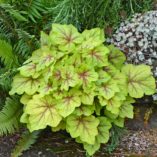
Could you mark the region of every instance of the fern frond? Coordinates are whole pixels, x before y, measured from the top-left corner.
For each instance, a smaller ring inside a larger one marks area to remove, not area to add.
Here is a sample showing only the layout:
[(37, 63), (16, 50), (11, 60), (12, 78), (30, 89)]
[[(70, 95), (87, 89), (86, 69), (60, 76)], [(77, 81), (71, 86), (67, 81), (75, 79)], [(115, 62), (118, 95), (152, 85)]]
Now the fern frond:
[(35, 143), (39, 135), (40, 131), (36, 131), (31, 133), (27, 131), (25, 132), (24, 132), (21, 138), (17, 143), (17, 144), (14, 149), (11, 155), (11, 157), (18, 157), (22, 155), (22, 152), (28, 150), (32, 145), (33, 144)]
[(23, 16), (21, 11), (14, 9), (14, 7), (7, 3), (2, 4), (0, 5), (2, 9), (3, 8), (5, 11), (5, 12), (9, 13), (13, 18), (20, 22), (28, 22), (28, 20)]
[(5, 104), (5, 100), (7, 96), (7, 92), (6, 94), (3, 90), (0, 90), (0, 112), (2, 110)]
[(17, 97), (9, 98), (10, 97), (6, 98), (5, 106), (3, 108), (0, 112), (0, 134), (1, 136), (5, 134), (12, 133), (14, 133), (19, 127), (19, 120), (21, 115), (22, 109), (22, 105), (17, 101)]
[(0, 6), (0, 34), (4, 35), (3, 36), (7, 37), (8, 41), (12, 39), (16, 40), (15, 39), (16, 37), (16, 33), (14, 29), (16, 26), (15, 26), (16, 24), (13, 19), (7, 12), (3, 5), (1, 3)]
[(11, 71), (5, 71), (4, 67), (3, 69), (2, 67), (0, 70), (0, 87), (2, 91), (3, 89), (3, 92), (8, 92), (11, 87), (11, 85), (12, 79), (8, 76), (10, 76)]
[(18, 63), (17, 62), (16, 56), (14, 54), (12, 48), (12, 46), (4, 40), (0, 40), (0, 57), (2, 62), (4, 63), (5, 67), (9, 68), (13, 66), (14, 65), (16, 65), (16, 67)]
[(45, 11), (44, 5), (43, 5), (41, 0), (35, 0), (31, 1), (31, 3), (27, 6), (28, 8), (28, 15), (31, 20), (35, 22), (36, 22), (35, 18), (38, 19), (42, 17), (41, 12)]
[(12, 77), (14, 76), (17, 71), (17, 69), (15, 68), (8, 69), (4, 68), (1, 68), (0, 71), (0, 89), (4, 91), (2, 92), (7, 92), (8, 94), (8, 92), (11, 88)]
[(42, 18), (42, 14), (46, 9), (44, 3), (43, 4), (42, 0), (29, 0), (31, 1), (23, 0), (17, 0), (14, 4), (24, 13), (26, 18), (29, 20), (30, 20), (35, 23), (37, 22), (37, 20)]
[(32, 35), (25, 31), (21, 29), (16, 29), (16, 30), (18, 34), (18, 41), (14, 46), (14, 51), (18, 53), (20, 61), (22, 60), (21, 64), (24, 60), (26, 60), (29, 55), (30, 55), (32, 51), (38, 48), (39, 48), (39, 42), (34, 35)]

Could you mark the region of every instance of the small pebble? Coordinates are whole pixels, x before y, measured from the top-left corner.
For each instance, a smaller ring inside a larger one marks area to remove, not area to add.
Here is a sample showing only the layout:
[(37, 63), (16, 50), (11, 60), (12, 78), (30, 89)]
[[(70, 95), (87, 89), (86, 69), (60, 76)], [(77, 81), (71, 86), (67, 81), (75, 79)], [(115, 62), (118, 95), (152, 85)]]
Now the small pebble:
[(65, 142), (66, 144), (70, 142), (66, 139)]
[(43, 153), (40, 151), (39, 150), (38, 155), (41, 155)]

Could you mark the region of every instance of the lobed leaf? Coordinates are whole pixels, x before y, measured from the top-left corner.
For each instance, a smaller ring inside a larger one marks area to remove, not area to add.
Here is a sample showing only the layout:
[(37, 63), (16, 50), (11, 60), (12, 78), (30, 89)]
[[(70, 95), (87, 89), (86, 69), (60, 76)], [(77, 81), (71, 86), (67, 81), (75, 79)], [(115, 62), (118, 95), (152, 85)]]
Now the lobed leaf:
[(95, 142), (95, 137), (98, 133), (98, 132), (97, 128), (99, 124), (99, 120), (93, 116), (80, 116), (72, 115), (67, 118), (67, 124), (66, 128), (67, 130), (73, 138), (80, 137), (81, 141), (85, 142), (89, 144), (94, 144)]
[(155, 81), (155, 80), (152, 75), (150, 67), (149, 67), (145, 65), (140, 65), (136, 66), (129, 64), (122, 68), (122, 72), (126, 75), (127, 79), (127, 83), (129, 95), (132, 97), (136, 98), (140, 98), (145, 95), (143, 94), (149, 95), (153, 94), (155, 91), (156, 86)]
[(32, 95), (36, 93), (34, 92), (37, 92), (40, 85), (40, 81), (41, 83), (40, 79), (34, 79), (30, 77), (24, 77), (19, 74), (17, 74), (14, 78), (13, 80), (11, 92), (10, 90), (9, 94), (12, 95), (16, 93), (20, 95), (25, 93), (24, 92), (29, 95)]
[(55, 99), (50, 96), (48, 96), (42, 97), (42, 98), (37, 95), (35, 96), (34, 96), (32, 100), (30, 100), (26, 106), (25, 111), (25, 113), (29, 115), (29, 129), (32, 133), (32, 131), (46, 128), (46, 126), (56, 127), (60, 122), (62, 119), (62, 118), (58, 112), (57, 107), (57, 103)]

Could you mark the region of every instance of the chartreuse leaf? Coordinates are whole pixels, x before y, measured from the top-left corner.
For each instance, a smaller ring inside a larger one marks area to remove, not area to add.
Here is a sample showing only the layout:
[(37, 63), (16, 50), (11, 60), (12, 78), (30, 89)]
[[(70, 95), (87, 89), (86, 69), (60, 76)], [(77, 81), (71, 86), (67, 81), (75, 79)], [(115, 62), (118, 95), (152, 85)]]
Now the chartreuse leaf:
[(105, 110), (104, 113), (108, 120), (112, 123), (120, 127), (124, 127), (124, 118), (121, 118), (120, 115), (119, 117), (120, 113), (114, 114), (110, 112), (112, 111)]
[(38, 91), (39, 91), (40, 95), (43, 96), (50, 94), (51, 92), (57, 90), (57, 87), (50, 82), (47, 83), (43, 82), (40, 87)]
[(103, 98), (103, 97), (100, 96), (99, 99), (100, 103), (102, 106), (106, 106), (106, 109), (112, 113), (114, 114), (118, 114), (119, 113), (119, 109), (121, 105), (121, 102), (118, 97), (115, 96), (109, 99), (108, 100)]
[(86, 106), (88, 105), (81, 105), (81, 106), (76, 108), (74, 112), (74, 114), (78, 115), (79, 116), (83, 115), (88, 116), (92, 115), (94, 113), (94, 109), (95, 109), (94, 105)]
[(61, 100), (65, 95), (63, 90), (57, 89), (56, 91), (52, 93), (53, 97), (57, 98), (55, 99), (57, 100)]
[(129, 95), (132, 97), (137, 98), (141, 98), (144, 94), (149, 95), (153, 94), (155, 91), (156, 86), (155, 84), (155, 80), (152, 75), (150, 67), (146, 65), (140, 65), (136, 66), (129, 64), (122, 68), (122, 72), (126, 75), (127, 79), (127, 83)]
[(105, 47), (103, 46), (105, 45), (101, 45), (91, 50), (87, 50), (86, 54), (85, 52), (83, 56), (87, 59), (90, 64), (96, 66), (100, 67), (108, 65), (108, 60), (107, 55), (109, 52), (109, 50)]
[(110, 119), (111, 122), (112, 120), (117, 118), (118, 117), (118, 113), (116, 114), (110, 113), (112, 112), (105, 109), (104, 111), (104, 115), (109, 119)]
[(98, 126), (98, 135), (96, 136), (95, 143), (93, 145), (85, 143), (83, 143), (84, 147), (84, 148), (87, 152), (89, 155), (93, 155), (97, 150), (99, 150), (101, 142), (102, 143), (107, 143), (109, 139), (109, 129), (111, 128), (111, 124), (109, 120), (107, 118), (103, 117), (100, 117), (98, 118), (100, 122)]
[(108, 73), (103, 70), (100, 70), (98, 71), (99, 77), (96, 83), (98, 84), (96, 85), (101, 85), (101, 84), (106, 82), (110, 80), (111, 78), (111, 77)]
[(52, 131), (55, 132), (62, 130), (65, 130), (66, 129), (66, 125), (65, 121), (62, 120), (59, 124), (58, 126), (54, 127), (52, 127)]
[(78, 75), (75, 73), (74, 68), (73, 66), (66, 66), (62, 68), (61, 71), (62, 82), (61, 86), (61, 90), (63, 90), (63, 89), (67, 91), (69, 88), (70, 87), (74, 87), (78, 82)]
[(58, 105), (59, 113), (64, 117), (66, 117), (72, 113), (74, 113), (72, 112), (76, 109), (75, 108), (80, 106), (81, 104), (81, 102), (78, 91), (76, 90), (71, 90), (71, 91), (66, 93), (61, 99), (61, 100), (58, 101)]
[(25, 94), (21, 96), (20, 102), (25, 105), (32, 99), (32, 96), (27, 94)]
[(95, 102), (95, 112), (97, 116), (100, 116), (101, 114), (101, 109), (104, 107), (102, 106), (97, 102)]
[(96, 137), (100, 144), (101, 143), (107, 143), (109, 139), (109, 129), (111, 128), (111, 124), (109, 120), (105, 117), (98, 117), (98, 118), (100, 122), (98, 126), (98, 135)]
[(82, 92), (81, 95), (81, 102), (86, 105), (93, 105), (94, 99), (95, 94), (96, 95), (94, 91), (92, 90), (87, 90), (89, 91)]
[(44, 46), (39, 49), (33, 52), (31, 58), (26, 61), (25, 64), (30, 63), (31, 61), (33, 61), (31, 62), (36, 64), (36, 71), (39, 71), (44, 69), (52, 64), (52, 66), (55, 62), (56, 56), (56, 51), (57, 50), (53, 49), (48, 48), (50, 47)]
[(133, 118), (133, 106), (130, 104), (125, 103), (120, 107), (120, 111), (119, 114), (121, 118), (126, 118), (124, 117)]
[(95, 29), (87, 30), (83, 31), (82, 35), (84, 39), (84, 41), (82, 43), (81, 48), (84, 49), (84, 48), (91, 49), (95, 48), (95, 47), (100, 45), (105, 41), (104, 36), (104, 31), (102, 29), (98, 28), (93, 28)]
[(80, 116), (72, 115), (67, 118), (67, 123), (66, 128), (67, 130), (73, 138), (80, 137), (81, 141), (85, 142), (89, 144), (94, 144), (95, 142), (95, 137), (98, 133), (98, 129), (97, 128), (99, 124), (99, 120), (93, 116), (92, 115), (90, 116)]
[[(24, 107), (23, 105), (23, 113), (20, 118), (20, 122), (22, 123), (26, 123), (28, 128), (29, 124), (29, 115), (25, 112), (26, 108), (26, 103)], [(27, 103), (28, 103), (28, 102), (27, 101)]]
[(75, 45), (81, 43), (82, 43), (83, 39), (79, 32), (77, 30), (73, 25), (67, 25), (53, 24), (52, 27), (52, 31), (50, 33), (51, 40), (54, 45), (59, 45), (58, 48), (63, 51), (71, 51), (75, 49)]
[(29, 124), (29, 115), (25, 113), (25, 110), (23, 110), (24, 112), (20, 118), (20, 122), (22, 123), (26, 123), (28, 128)]
[(61, 73), (62, 66), (55, 66), (54, 70), (53, 71), (51, 81), (52, 79), (53, 84), (57, 84), (55, 85), (59, 86), (61, 85), (62, 75), (62, 71)]
[(108, 47), (110, 51), (108, 58), (108, 59), (110, 62), (111, 63), (117, 68), (120, 69), (125, 61), (126, 59), (125, 55), (117, 48), (113, 45), (109, 45)]
[(25, 113), (29, 114), (29, 129), (32, 133), (32, 131), (46, 128), (46, 126), (56, 127), (60, 122), (62, 119), (62, 117), (60, 116), (56, 106), (57, 106), (57, 103), (55, 99), (50, 96), (46, 96), (41, 98), (41, 97), (37, 95), (35, 96), (34, 96), (32, 100), (30, 100), (26, 106), (25, 111)]
[(119, 71), (119, 70), (111, 64), (107, 64), (109, 65), (103, 67), (103, 70), (106, 72), (108, 72), (106, 73), (113, 77), (115, 75), (120, 72)]
[(10, 95), (16, 94), (14, 93), (20, 94), (20, 95), (24, 93), (24, 92), (29, 95), (33, 95), (36, 91), (37, 92), (41, 81), (39, 80), (41, 79), (36, 78), (38, 79), (34, 79), (30, 77), (24, 77), (19, 74), (18, 74), (14, 77), (12, 85), (12, 88), (10, 92), (9, 91)]
[(31, 61), (36, 64), (37, 67), (36, 67), (38, 71), (43, 69), (48, 66), (55, 61), (56, 56), (56, 52), (55, 49), (51, 49), (47, 46), (43, 46), (39, 49), (35, 50), (32, 54), (32, 55), (25, 63), (25, 64), (31, 62)]
[(27, 63), (29, 64), (26, 64), (19, 68), (20, 72), (21, 75), (26, 77), (30, 77), (30, 76), (34, 78), (37, 78), (40, 74), (41, 73), (37, 73), (36, 68), (36, 64), (32, 63)]
[(32, 62), (36, 64), (39, 63), (40, 60), (43, 54), (43, 52), (45, 49), (45, 48), (49, 49), (48, 48), (47, 46), (43, 46), (45, 47), (41, 47), (40, 49), (35, 50), (32, 54), (32, 55), (29, 59), (24, 62), (24, 64), (26, 64)]
[(114, 75), (112, 79), (113, 79), (113, 80), (118, 86), (120, 90), (120, 93), (119, 91), (118, 95), (121, 99), (125, 100), (125, 98), (128, 93), (127, 84), (127, 80), (126, 76), (122, 73), (118, 72), (120, 73), (117, 73)]
[(91, 69), (93, 68), (88, 66), (89, 65), (84, 64), (82, 65), (81, 66), (77, 71), (78, 76), (80, 84), (84, 86), (85, 87), (86, 87), (90, 86), (92, 82), (96, 81), (98, 78), (98, 74), (93, 70), (95, 69)]
[(51, 41), (50, 36), (45, 33), (46, 32), (41, 31), (41, 35), (40, 40), (42, 46), (51, 46)]
[(119, 115), (121, 118), (126, 118), (124, 117), (131, 118), (132, 119), (134, 115), (133, 110), (133, 105), (130, 103), (134, 103), (134, 99), (130, 98), (132, 97), (127, 97), (127, 98), (122, 104), (120, 108)]
[(37, 65), (37, 70), (39, 71), (45, 68), (46, 66), (47, 68), (50, 64), (54, 63), (53, 64), (55, 63), (55, 50), (53, 53), (49, 50), (45, 50), (44, 52), (43, 50), (43, 53), (40, 59), (38, 64)]
[(89, 144), (85, 142), (83, 142), (78, 136), (76, 139), (77, 144), (78, 143), (82, 143), (85, 150), (86, 150), (87, 154), (91, 156), (98, 150), (99, 150), (99, 149), (101, 145), (101, 142), (100, 144), (97, 138), (95, 139), (95, 143), (93, 144)]
[(82, 64), (82, 54), (78, 53), (74, 53), (73, 55), (69, 56), (68, 60), (67, 58), (67, 62), (69, 65), (73, 65), (76, 69), (77, 68)]
[(124, 127), (124, 118), (119, 117), (117, 118), (112, 121), (115, 125), (116, 125), (120, 127)]
[(100, 149), (101, 143), (99, 143), (97, 139), (96, 139), (94, 144), (92, 145), (87, 143), (83, 143), (84, 149), (87, 151), (88, 155), (92, 156), (94, 153)]
[(41, 77), (43, 77), (43, 79), (47, 84), (48, 82), (52, 77), (54, 68), (54, 66), (48, 66), (50, 67), (46, 67), (42, 72), (39, 73), (41, 73)]
[(111, 80), (107, 81), (109, 82), (104, 83), (98, 88), (99, 94), (100, 95), (104, 97), (104, 98), (108, 100), (108, 99), (112, 98), (115, 94), (115, 93), (120, 91), (118, 85), (117, 87), (117, 83), (115, 81)]

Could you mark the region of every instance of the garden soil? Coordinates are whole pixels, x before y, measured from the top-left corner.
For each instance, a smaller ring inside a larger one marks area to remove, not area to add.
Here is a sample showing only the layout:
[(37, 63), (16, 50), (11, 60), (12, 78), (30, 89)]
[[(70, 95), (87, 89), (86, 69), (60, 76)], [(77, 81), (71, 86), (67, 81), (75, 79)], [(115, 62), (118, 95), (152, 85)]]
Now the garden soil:
[[(127, 133), (125, 133), (121, 139), (119, 144), (115, 151), (108, 155), (105, 151), (106, 147), (104, 144), (101, 148), (100, 151), (95, 154), (94, 157), (157, 157), (157, 111), (155, 110), (148, 116), (147, 114), (147, 123), (146, 120), (146, 114), (151, 113), (148, 111), (152, 108), (145, 107), (142, 107), (142, 109), (136, 108), (136, 112), (140, 110), (137, 115), (137, 112), (133, 120), (129, 120), (125, 123), (128, 129)], [(85, 152), (80, 144), (75, 143), (75, 142), (68, 134), (64, 132), (52, 133), (51, 131), (47, 130), (42, 133), (41, 133), (40, 137), (34, 145), (27, 151), (25, 151), (21, 157), (84, 157), (86, 156)], [(16, 134), (7, 136), (0, 138), (0, 157), (11, 157), (11, 152), (15, 146), (16, 143), (20, 136), (20, 135), (21, 134), (17, 133)]]

